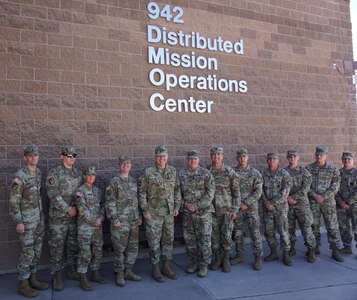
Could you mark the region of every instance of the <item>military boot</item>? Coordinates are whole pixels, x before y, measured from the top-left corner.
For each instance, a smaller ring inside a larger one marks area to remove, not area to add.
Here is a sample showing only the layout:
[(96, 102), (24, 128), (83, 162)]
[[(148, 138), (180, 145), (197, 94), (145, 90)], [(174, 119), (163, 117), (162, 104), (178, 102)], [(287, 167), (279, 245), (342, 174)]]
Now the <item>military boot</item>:
[(79, 287), (85, 291), (92, 291), (93, 289), (89, 282), (88, 282), (86, 273), (79, 273), (80, 280)]
[(223, 259), (222, 268), (223, 272), (227, 273), (231, 271), (231, 266), (230, 262), (229, 255), (225, 255)]
[(94, 270), (93, 272), (92, 281), (95, 282), (102, 284), (104, 284), (108, 283), (107, 279), (102, 276), (99, 274), (99, 270)]
[(338, 251), (342, 254), (353, 254), (351, 246), (343, 246), (345, 247), (341, 249)]
[(320, 254), (320, 247), (318, 244), (315, 248), (315, 254), (318, 255)]
[(287, 266), (292, 266), (292, 261), (290, 256), (289, 255), (289, 251), (283, 251), (283, 263)]
[(216, 270), (220, 268), (222, 264), (222, 258), (220, 253), (219, 252), (215, 252), (214, 255), (214, 262), (211, 264), (210, 269), (212, 270)]
[(200, 264), (199, 266), (198, 277), (203, 278), (207, 276), (208, 270), (207, 265), (205, 264)]
[(307, 259), (308, 262), (313, 263), (316, 261), (315, 250), (312, 248), (308, 248), (308, 252)]
[(36, 273), (32, 273), (30, 276), (29, 281), (30, 286), (35, 289), (40, 290), (44, 290), (48, 289), (49, 285), (48, 284), (44, 282), (40, 282), (37, 277), (37, 275)]
[(271, 246), (270, 251), (271, 251), (269, 255), (263, 259), (265, 260), (263, 261), (269, 262), (274, 260), (278, 260), (279, 258), (277, 251), (275, 247), (273, 249)]
[(199, 269), (199, 262), (198, 264), (197, 260), (194, 260), (193, 259), (192, 264), (189, 268), (188, 267), (186, 271), (188, 274), (192, 274), (198, 271)]
[(255, 255), (255, 261), (253, 265), (253, 269), (256, 270), (261, 270), (263, 263), (262, 256), (260, 255)]
[(61, 271), (57, 271), (54, 276), (53, 285), (53, 290), (56, 291), (62, 291), (63, 289), (62, 273)]
[(138, 282), (142, 280), (142, 277), (136, 274), (132, 271), (132, 265), (127, 265), (125, 269), (124, 276), (125, 280), (129, 280), (133, 281)]
[(289, 252), (289, 256), (291, 257), (296, 255), (296, 253), (295, 242), (291, 242), (291, 246)]
[(124, 277), (123, 270), (119, 270), (116, 275), (116, 284), (121, 287), (124, 287), (125, 286), (125, 282)]
[(339, 262), (343, 262), (344, 260), (337, 247), (333, 247), (332, 250), (332, 258)]
[(160, 263), (155, 263), (157, 264), (152, 265), (152, 275), (153, 277), (156, 281), (161, 283), (164, 282), (164, 278), (160, 270)]
[(73, 280), (79, 281), (80, 280), (80, 276), (76, 269), (74, 265), (70, 265), (68, 270), (67, 277), (68, 279)]
[(244, 258), (243, 253), (239, 252), (237, 252), (236, 256), (230, 260), (230, 264), (232, 265), (239, 264), (244, 262)]
[(22, 280), (19, 282), (19, 286), (18, 293), (24, 296), (24, 297), (31, 298), (35, 297), (38, 295), (38, 291), (37, 291), (34, 289), (29, 285), (29, 281), (26, 279), (27, 280)]
[(164, 259), (163, 262), (163, 267), (162, 274), (167, 276), (169, 278), (173, 280), (177, 279), (177, 276), (176, 275), (172, 270), (170, 266), (170, 260), (166, 259)]

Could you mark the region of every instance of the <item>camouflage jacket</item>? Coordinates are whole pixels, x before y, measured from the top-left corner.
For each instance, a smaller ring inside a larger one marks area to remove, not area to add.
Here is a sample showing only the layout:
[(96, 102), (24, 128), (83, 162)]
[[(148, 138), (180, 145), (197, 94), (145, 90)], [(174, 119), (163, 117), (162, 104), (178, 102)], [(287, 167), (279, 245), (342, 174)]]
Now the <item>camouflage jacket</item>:
[(298, 166), (294, 169), (292, 169), (287, 166), (285, 169), (290, 175), (292, 178), (292, 186), (290, 190), (289, 196), (291, 196), (297, 202), (294, 206), (302, 206), (309, 205), (309, 200), (307, 195), (310, 189), (312, 178), (311, 173), (305, 168), (301, 166)]
[(237, 173), (230, 167), (224, 164), (222, 164), (221, 170), (214, 170), (212, 166), (209, 167), (209, 171), (210, 171), (214, 178), (215, 186), (215, 195), (213, 201), (214, 208), (217, 215), (222, 215), (228, 213), (233, 212), (237, 213), (239, 209), (241, 200), (240, 198), (240, 194), (239, 179)]
[(86, 183), (82, 184), (77, 190), (76, 194), (76, 203), (78, 211), (78, 225), (87, 225), (94, 226), (96, 219), (100, 218), (103, 222), (105, 216), (104, 213), (104, 203), (101, 191), (98, 187), (94, 186), (90, 188)]
[(263, 190), (262, 197), (263, 203), (269, 200), (276, 209), (281, 210), (288, 209), (287, 197), (288, 197), (292, 183), (292, 179), (288, 172), (281, 168), (278, 168), (278, 170), (274, 172), (271, 172), (266, 168), (262, 174), (263, 180)]
[(70, 207), (76, 207), (75, 198), (75, 193), (79, 186), (81, 186), (83, 181), (82, 178), (82, 173), (76, 168), (69, 169), (65, 168), (63, 164), (60, 165), (54, 168), (49, 171), (46, 181), (47, 194), (50, 200), (50, 205), (49, 214), (50, 218), (64, 218), (69, 220), (72, 218), (66, 214)]
[(334, 198), (336, 193), (337, 193), (340, 186), (340, 176), (339, 172), (336, 167), (331, 164), (327, 163), (323, 166), (319, 167), (316, 162), (306, 165), (307, 170), (312, 174), (312, 182), (310, 190), (308, 194), (310, 200), (314, 200), (313, 195), (314, 193), (323, 196), (327, 201), (327, 199), (335, 201)]
[[(194, 172), (190, 172), (187, 168), (179, 170), (179, 175), (182, 195), (183, 199), (183, 208), (188, 203), (192, 203), (198, 214), (202, 214), (208, 212), (214, 212), (214, 208), (212, 203), (215, 193), (215, 184), (214, 179), (211, 173), (207, 170), (199, 166)], [(185, 209), (186, 213), (188, 211)]]
[(108, 218), (110, 219), (112, 224), (121, 223), (121, 222), (139, 218), (138, 201), (138, 191), (137, 184), (134, 178), (130, 176), (127, 178), (118, 175), (112, 178), (106, 189), (106, 209)]
[(238, 166), (234, 167), (233, 169), (237, 174), (239, 178), (240, 191), (241, 197), (241, 202), (248, 206), (250, 210), (258, 210), (258, 202), (260, 198), (262, 193), (262, 189), (263, 181), (262, 176), (258, 170), (250, 166), (245, 169), (242, 168)]
[(41, 194), (40, 192), (41, 188), (41, 173), (38, 168), (34, 173), (26, 166), (25, 166), (14, 174), (10, 191), (9, 206), (9, 212), (12, 219), (18, 224), (25, 224), (36, 223), (42, 220), (43, 221), (42, 205)]
[(160, 170), (156, 167), (152, 167), (146, 168), (140, 177), (138, 185), (139, 205), (143, 213), (148, 212), (153, 215), (160, 215), (173, 214), (174, 209), (179, 210), (181, 203), (181, 193), (177, 169), (167, 164), (164, 170)]
[(342, 201), (347, 202), (345, 203), (350, 204), (357, 203), (357, 168), (353, 168), (350, 170), (346, 170), (343, 168), (339, 169), (341, 177), (341, 182), (339, 190), (335, 198), (337, 203), (342, 203)]

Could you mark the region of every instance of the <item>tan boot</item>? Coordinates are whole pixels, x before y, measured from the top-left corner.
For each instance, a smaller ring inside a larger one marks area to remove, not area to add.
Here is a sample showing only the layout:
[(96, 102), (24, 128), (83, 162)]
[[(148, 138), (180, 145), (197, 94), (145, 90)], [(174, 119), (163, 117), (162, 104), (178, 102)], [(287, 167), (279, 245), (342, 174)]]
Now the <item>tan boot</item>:
[(289, 251), (283, 251), (283, 263), (287, 266), (292, 266), (292, 261), (290, 256), (289, 255)]
[(315, 250), (312, 248), (308, 248), (307, 261), (311, 263), (314, 263), (316, 261)]
[(19, 286), (18, 293), (24, 296), (24, 297), (31, 298), (35, 297), (38, 295), (38, 291), (34, 290), (29, 284), (29, 282), (26, 278), (26, 280), (22, 280), (19, 282)]
[(160, 270), (160, 265), (161, 264), (157, 263), (153, 265), (152, 266), (152, 275), (153, 277), (156, 281), (161, 283), (164, 282), (164, 278)]
[(230, 264), (232, 265), (239, 264), (244, 262), (244, 258), (243, 253), (239, 252), (237, 252), (236, 256), (230, 260)]
[(231, 267), (230, 262), (229, 255), (225, 255), (223, 259), (222, 266), (222, 271), (226, 273), (230, 272), (231, 271)]
[(205, 264), (200, 264), (199, 266), (198, 277), (203, 278), (207, 276), (208, 270), (207, 265)]
[(192, 264), (189, 268), (188, 267), (186, 271), (188, 274), (192, 274), (198, 271), (199, 269), (199, 264), (195, 259), (194, 261), (193, 259)]
[(279, 256), (278, 256), (276, 248), (270, 248), (270, 252), (271, 251), (269, 255), (263, 259), (265, 260), (263, 261), (270, 262), (276, 260), (280, 259), (279, 258)]
[(339, 262), (343, 262), (344, 260), (337, 247), (333, 247), (332, 250), (332, 258)]
[(54, 276), (53, 285), (53, 290), (56, 291), (62, 291), (63, 289), (62, 273), (61, 271), (57, 271)]
[(76, 269), (74, 265), (70, 265), (68, 270), (67, 277), (68, 279), (73, 280), (79, 281), (80, 280), (80, 276)]
[(177, 278), (176, 274), (172, 270), (170, 265), (170, 261), (166, 259), (164, 260), (163, 261), (163, 267), (162, 274), (167, 276), (169, 278), (173, 280), (176, 280)]
[(88, 282), (87, 278), (86, 273), (79, 273), (80, 281), (79, 287), (85, 291), (92, 291), (93, 289), (89, 282)]
[(214, 259), (215, 259), (213, 263), (211, 264), (210, 269), (213, 270), (217, 270), (221, 267), (222, 263), (222, 258), (220, 253), (219, 252), (215, 252), (214, 255)]
[(289, 256), (291, 256), (291, 257), (296, 255), (296, 253), (295, 242), (291, 242), (291, 246), (289, 252)]
[(142, 277), (134, 273), (132, 269), (132, 265), (127, 265), (125, 269), (124, 276), (125, 280), (129, 280), (133, 281), (138, 282), (142, 280)]
[(102, 276), (99, 274), (99, 270), (94, 270), (93, 272), (92, 281), (95, 282), (102, 284), (104, 284), (108, 283), (107, 279)]
[(343, 246), (345, 247), (341, 249), (338, 251), (342, 254), (353, 254), (351, 246)]
[(44, 282), (40, 282), (37, 277), (37, 275), (36, 273), (32, 273), (30, 276), (29, 281), (30, 286), (35, 289), (40, 290), (44, 290), (48, 289), (49, 285), (48, 284)]
[(260, 255), (255, 255), (255, 261), (253, 265), (253, 269), (256, 270), (261, 270), (263, 263), (262, 256)]
[(116, 278), (116, 284), (121, 287), (124, 287), (125, 286), (125, 282), (124, 277), (123, 270), (119, 270), (117, 273)]

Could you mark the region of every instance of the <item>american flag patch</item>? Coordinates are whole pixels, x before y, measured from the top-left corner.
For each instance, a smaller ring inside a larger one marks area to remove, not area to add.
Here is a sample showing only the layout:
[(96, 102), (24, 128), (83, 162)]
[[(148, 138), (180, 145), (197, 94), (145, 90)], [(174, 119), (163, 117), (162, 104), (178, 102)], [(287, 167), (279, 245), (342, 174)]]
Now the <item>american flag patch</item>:
[(81, 197), (83, 194), (81, 192), (77, 191), (76, 194), (76, 196)]
[(22, 182), (19, 178), (15, 177), (13, 181), (13, 182), (17, 184), (21, 184)]

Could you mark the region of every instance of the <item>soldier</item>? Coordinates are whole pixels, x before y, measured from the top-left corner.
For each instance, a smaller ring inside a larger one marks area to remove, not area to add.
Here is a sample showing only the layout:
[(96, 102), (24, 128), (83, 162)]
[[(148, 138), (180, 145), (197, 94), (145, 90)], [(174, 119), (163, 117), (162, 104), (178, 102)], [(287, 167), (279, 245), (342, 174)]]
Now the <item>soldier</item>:
[(142, 220), (139, 214), (138, 203), (137, 184), (135, 179), (129, 175), (132, 165), (131, 158), (122, 155), (119, 159), (119, 174), (112, 178), (106, 189), (106, 205), (107, 215), (111, 223), (111, 237), (115, 253), (114, 270), (116, 273), (116, 281), (117, 285), (123, 287), (125, 284), (125, 280), (140, 281), (141, 277), (135, 274), (132, 269), (138, 254), (139, 230)]
[(16, 172), (13, 177), (10, 191), (9, 206), (9, 214), (16, 224), (16, 231), (19, 235), (20, 245), (20, 253), (17, 268), (17, 274), (19, 282), (19, 286), (18, 293), (29, 298), (39, 295), (37, 290), (44, 290), (48, 288), (48, 284), (41, 282), (37, 279), (37, 265), (40, 258), (44, 233), (44, 218), (42, 209), (41, 188), (41, 173), (37, 166), (39, 159), (39, 152), (37, 147), (32, 145), (24, 148), (23, 154), (23, 158), (25, 162), (25, 166)]
[(209, 171), (199, 166), (199, 152), (195, 150), (187, 151), (187, 168), (180, 170), (179, 175), (184, 208), (183, 219), (183, 234), (187, 253), (193, 264), (187, 269), (187, 273), (192, 274), (198, 271), (198, 277), (205, 277), (208, 271), (206, 267), (210, 264), (212, 252), (211, 245), (212, 223), (212, 213), (214, 210), (212, 203), (215, 191), (215, 186), (213, 177)]
[(342, 152), (342, 158), (343, 168), (340, 169), (341, 179), (341, 183), (339, 191), (335, 197), (337, 204), (337, 213), (338, 217), (340, 234), (344, 245), (344, 248), (340, 250), (341, 253), (346, 254), (352, 254), (352, 250), (351, 245), (352, 241), (351, 228), (351, 222), (355, 241), (357, 245), (357, 170), (354, 166), (354, 153), (350, 152)]
[(212, 163), (209, 169), (214, 178), (215, 186), (215, 195), (213, 201), (215, 212), (213, 213), (212, 224), (212, 250), (214, 258), (215, 259), (211, 266), (211, 270), (216, 270), (222, 266), (223, 272), (230, 272), (231, 268), (230, 263), (230, 258), (232, 242), (233, 222), (236, 219), (238, 210), (240, 205), (240, 192), (238, 176), (237, 175), (232, 168), (224, 164), (223, 161), (224, 156), (222, 147), (213, 147), (210, 152)]
[(89, 283), (86, 276), (89, 263), (93, 274), (92, 281), (102, 284), (107, 283), (107, 280), (99, 274), (100, 265), (100, 261), (102, 257), (103, 235), (102, 228), (102, 223), (105, 217), (104, 212), (104, 203), (101, 191), (98, 187), (93, 185), (97, 175), (95, 166), (90, 166), (85, 169), (83, 177), (85, 183), (79, 187), (76, 193), (76, 203), (78, 211), (78, 239), (79, 253), (78, 257), (77, 270), (80, 276), (80, 282), (79, 286), (86, 291), (94, 290)]
[(260, 270), (263, 264), (262, 260), (263, 250), (260, 231), (260, 220), (258, 203), (262, 193), (262, 177), (259, 171), (252, 167), (248, 164), (249, 158), (247, 149), (241, 149), (237, 151), (237, 158), (238, 164), (234, 169), (238, 175), (240, 182), (240, 186), (241, 202), (237, 217), (234, 221), (233, 237), (236, 245), (237, 254), (231, 261), (232, 265), (244, 262), (244, 225), (247, 225), (252, 242), (252, 248), (255, 259), (253, 266), (253, 270)]
[(339, 240), (338, 235), (338, 222), (337, 217), (335, 196), (338, 191), (340, 184), (340, 175), (338, 170), (332, 164), (327, 163), (328, 147), (323, 145), (321, 145), (316, 147), (315, 156), (315, 162), (306, 166), (307, 170), (312, 174), (312, 183), (308, 195), (313, 216), (313, 220), (312, 229), (315, 236), (316, 242), (315, 254), (320, 254), (321, 237), (320, 232), (320, 224), (321, 214), (323, 216), (327, 233), (328, 241), (332, 250), (332, 257), (337, 261), (342, 262), (343, 258), (340, 253), (338, 247)]
[(65, 257), (69, 271), (67, 275), (68, 279), (79, 280), (79, 275), (76, 270), (76, 258), (78, 250), (77, 235), (77, 210), (75, 200), (75, 193), (78, 187), (82, 185), (82, 172), (73, 166), (74, 165), (77, 154), (74, 148), (70, 146), (63, 146), (61, 150), (60, 158), (62, 162), (60, 165), (50, 170), (46, 180), (47, 194), (50, 201), (49, 212), (49, 222), (50, 236), (49, 240), (50, 250), (51, 272), (54, 276), (54, 282), (53, 289), (60, 292), (63, 288), (63, 284), (61, 272), (64, 266)]
[[(176, 275), (172, 270), (170, 266), (170, 261), (172, 258), (172, 252), (174, 236), (174, 218), (179, 214), (179, 210), (181, 203), (181, 194), (177, 170), (173, 167), (167, 164), (168, 158), (167, 149), (165, 145), (156, 147), (155, 152), (155, 167), (150, 167), (145, 169), (139, 180), (139, 205), (143, 213), (146, 231), (146, 235), (148, 240), (150, 251), (150, 259), (152, 266), (152, 276), (158, 282), (164, 282), (164, 275), (171, 279), (176, 279)], [(163, 268), (161, 274), (160, 265), (160, 256), (163, 260)]]
[(291, 245), (289, 253), (290, 256), (294, 256), (296, 253), (295, 245), (296, 241), (296, 237), (295, 233), (296, 229), (296, 220), (297, 220), (301, 231), (304, 238), (305, 244), (308, 248), (307, 257), (307, 262), (314, 263), (316, 260), (315, 253), (316, 241), (311, 226), (313, 222), (313, 218), (307, 194), (309, 192), (312, 180), (310, 172), (305, 168), (298, 166), (299, 156), (298, 152), (295, 150), (287, 150), (287, 157), (289, 164), (285, 169), (292, 178), (292, 186), (288, 198), (289, 209), (288, 214), (289, 230)]
[(265, 236), (271, 251), (269, 255), (263, 259), (268, 262), (279, 258), (276, 248), (276, 240), (275, 233), (277, 229), (280, 236), (281, 244), (280, 246), (283, 251), (283, 261), (286, 266), (291, 266), (292, 262), (289, 255), (290, 245), (290, 241), (288, 231), (288, 204), (287, 200), (292, 183), (292, 180), (288, 172), (279, 167), (279, 158), (277, 153), (267, 153), (267, 160), (268, 168), (263, 171), (263, 191), (262, 195), (263, 205), (263, 216), (265, 228)]

